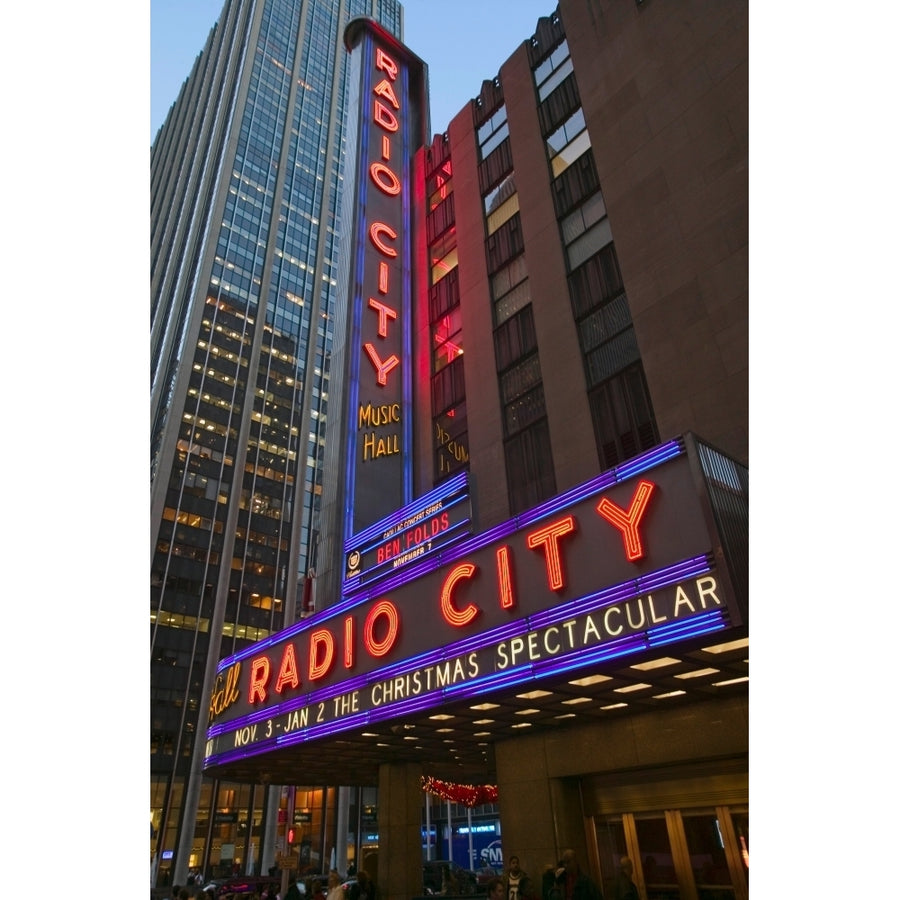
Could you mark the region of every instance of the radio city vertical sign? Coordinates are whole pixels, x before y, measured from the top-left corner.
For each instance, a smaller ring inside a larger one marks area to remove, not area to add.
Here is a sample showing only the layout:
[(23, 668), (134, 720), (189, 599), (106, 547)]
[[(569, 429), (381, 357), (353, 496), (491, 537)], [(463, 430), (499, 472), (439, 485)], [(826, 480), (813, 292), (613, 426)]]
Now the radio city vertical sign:
[(345, 427), (347, 443), (346, 534), (355, 533), (409, 502), (412, 495), (412, 373), (410, 364), (412, 333), (412, 162), (415, 149), (422, 144), (424, 65), (372, 19), (354, 19), (345, 30), (345, 42), (352, 55), (351, 75), (356, 103), (354, 176), (345, 180), (345, 189), (355, 190), (356, 200), (352, 225), (354, 231), (348, 302), (347, 355), (349, 380)]

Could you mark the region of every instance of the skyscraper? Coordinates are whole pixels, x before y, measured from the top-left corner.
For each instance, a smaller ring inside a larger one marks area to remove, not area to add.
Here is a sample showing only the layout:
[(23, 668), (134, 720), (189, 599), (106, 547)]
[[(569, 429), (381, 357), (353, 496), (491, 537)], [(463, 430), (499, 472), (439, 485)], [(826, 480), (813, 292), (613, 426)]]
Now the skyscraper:
[[(346, 56), (342, 41), (348, 20), (369, 15), (400, 37), (403, 11), (398, 0), (226, 0), (220, 15), (153, 144), (151, 158), (151, 822), (159, 862), (179, 879), (191, 864), (208, 868), (213, 832), (221, 827), (221, 847), (237, 847), (239, 857), (258, 852), (266, 790), (203, 780), (196, 735), (204, 733), (217, 660), (291, 622), (300, 614), (316, 557), (316, 516), (319, 502), (340, 221), (340, 165), (343, 152)], [(163, 848), (175, 846), (173, 859), (161, 859)]]

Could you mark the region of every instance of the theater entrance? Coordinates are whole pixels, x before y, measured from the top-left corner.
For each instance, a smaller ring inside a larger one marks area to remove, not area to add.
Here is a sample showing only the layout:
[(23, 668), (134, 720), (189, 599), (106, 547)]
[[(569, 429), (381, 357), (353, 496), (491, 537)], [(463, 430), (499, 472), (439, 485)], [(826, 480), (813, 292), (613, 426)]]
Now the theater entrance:
[(747, 757), (743, 756), (592, 775), (582, 781), (586, 811), (594, 822), (593, 835), (604, 895), (612, 898), (620, 857), (628, 856), (634, 865), (633, 879), (643, 900), (749, 900), (749, 803)]
[(747, 806), (722, 806), (713, 808), (680, 809), (610, 816), (595, 820), (597, 845), (603, 879), (603, 896), (615, 896), (615, 879), (619, 858), (627, 855), (634, 863), (633, 877), (641, 896), (651, 900), (748, 900), (749, 832), (749, 817)]

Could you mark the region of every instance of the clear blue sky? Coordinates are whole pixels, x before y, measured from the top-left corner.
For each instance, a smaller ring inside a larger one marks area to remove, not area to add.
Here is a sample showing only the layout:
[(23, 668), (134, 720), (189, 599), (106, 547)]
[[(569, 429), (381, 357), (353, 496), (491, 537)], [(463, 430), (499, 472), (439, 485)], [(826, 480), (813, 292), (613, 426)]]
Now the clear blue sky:
[[(405, 12), (405, 44), (428, 64), (431, 99), (431, 121), (434, 132), (443, 130), (467, 101), (479, 93), (482, 81), (496, 76), (500, 67), (522, 41), (530, 38), (540, 17), (550, 15), (556, 8), (557, 0), (455, 0), (451, 3), (438, 0), (407, 0), (403, 4)], [(151, 0), (151, 107), (150, 142), (154, 138), (223, 6), (223, 0)]]

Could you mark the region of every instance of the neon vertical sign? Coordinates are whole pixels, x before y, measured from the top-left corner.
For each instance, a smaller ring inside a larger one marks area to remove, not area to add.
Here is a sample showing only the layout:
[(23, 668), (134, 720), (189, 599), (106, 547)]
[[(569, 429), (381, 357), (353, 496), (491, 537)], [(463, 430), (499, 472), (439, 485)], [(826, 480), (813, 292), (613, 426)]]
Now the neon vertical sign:
[(347, 481), (346, 536), (355, 534), (412, 500), (412, 449), (411, 294), (412, 290), (411, 217), (411, 153), (422, 137), (411, 133), (422, 119), (420, 90), (415, 89), (423, 80), (423, 64), (374, 21), (362, 18), (349, 24), (345, 43), (359, 58), (358, 140), (356, 160), (357, 209), (355, 223), (357, 271), (350, 297), (352, 327), (348, 332), (350, 386), (347, 413)]

